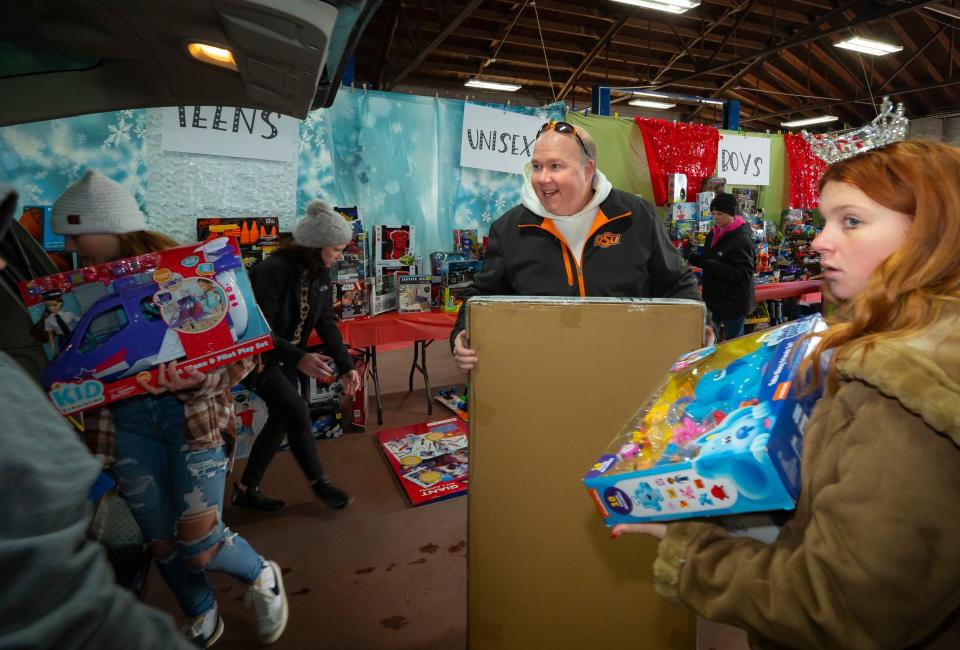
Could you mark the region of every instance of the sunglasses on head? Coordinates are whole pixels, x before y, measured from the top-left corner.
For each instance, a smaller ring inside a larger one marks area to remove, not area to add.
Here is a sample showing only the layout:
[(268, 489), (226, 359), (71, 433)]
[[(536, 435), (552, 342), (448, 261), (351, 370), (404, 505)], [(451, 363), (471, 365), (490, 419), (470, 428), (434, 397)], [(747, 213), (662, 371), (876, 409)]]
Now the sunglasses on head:
[(536, 135), (535, 139), (537, 139), (545, 132), (551, 130), (565, 134), (569, 133), (575, 136), (587, 158), (592, 160), (592, 157), (579, 133), (574, 125), (563, 121), (550, 120), (541, 126)]

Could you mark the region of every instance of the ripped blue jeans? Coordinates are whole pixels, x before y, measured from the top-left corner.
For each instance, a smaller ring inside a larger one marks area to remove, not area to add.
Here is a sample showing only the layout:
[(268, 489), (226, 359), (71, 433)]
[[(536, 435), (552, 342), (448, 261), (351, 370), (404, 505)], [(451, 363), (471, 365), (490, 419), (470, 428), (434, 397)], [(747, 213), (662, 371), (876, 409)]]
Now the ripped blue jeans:
[[(156, 397), (148, 395), (128, 399), (110, 406), (116, 428), (117, 460), (111, 469), (123, 497), (140, 528), (146, 543), (154, 546), (165, 543), (176, 551), (163, 558), (155, 551), (158, 569), (176, 597), (181, 608), (189, 618), (208, 612), (215, 605), (215, 595), (204, 571), (211, 570), (225, 572), (246, 583), (252, 583), (259, 574), (264, 561), (245, 540), (225, 527), (221, 518), (227, 463), (223, 446), (191, 452), (186, 445), (184, 407), (176, 398), (168, 395)], [(218, 550), (204, 563), (202, 556), (218, 545)]]

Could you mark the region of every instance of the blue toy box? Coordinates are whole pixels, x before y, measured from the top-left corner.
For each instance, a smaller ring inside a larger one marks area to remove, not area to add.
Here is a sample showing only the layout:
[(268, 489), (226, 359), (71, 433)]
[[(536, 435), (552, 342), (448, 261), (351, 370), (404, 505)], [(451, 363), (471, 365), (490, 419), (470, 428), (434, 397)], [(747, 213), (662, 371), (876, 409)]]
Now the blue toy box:
[(626, 426), (583, 479), (606, 525), (793, 509), (799, 491), (802, 433), (819, 393), (802, 394), (797, 388), (798, 365), (816, 343), (806, 335), (826, 328), (819, 314), (684, 355), (674, 364), (663, 384)]

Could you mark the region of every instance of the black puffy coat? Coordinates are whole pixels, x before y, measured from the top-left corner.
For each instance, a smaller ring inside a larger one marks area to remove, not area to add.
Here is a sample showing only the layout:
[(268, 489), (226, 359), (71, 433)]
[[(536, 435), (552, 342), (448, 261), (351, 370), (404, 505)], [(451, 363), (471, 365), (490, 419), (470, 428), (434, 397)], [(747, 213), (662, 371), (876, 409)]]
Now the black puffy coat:
[(724, 234), (715, 247), (711, 246), (713, 235), (713, 231), (708, 235), (703, 253), (695, 260), (690, 260), (703, 269), (702, 290), (702, 298), (715, 319), (728, 318), (741, 318), (753, 312), (755, 305), (753, 279), (755, 268), (755, 245), (752, 231), (749, 225), (745, 223), (739, 227)]
[[(482, 268), (465, 294), (465, 298), (481, 295), (568, 296), (700, 299), (692, 273), (668, 237), (663, 223), (652, 204), (640, 197), (613, 188), (609, 195), (599, 206), (599, 212), (586, 239), (580, 261), (575, 259), (550, 219), (538, 216), (523, 205), (514, 206), (492, 224)], [(457, 323), (450, 337), (451, 347), (457, 334), (465, 328), (466, 309), (461, 308)]]
[(300, 319), (299, 300), (299, 290), (300, 278), (306, 267), (301, 260), (294, 256), (278, 253), (257, 264), (250, 272), (251, 283), (256, 300), (273, 332), (275, 348), (264, 355), (266, 361), (281, 361), (292, 366), (296, 365), (304, 354), (309, 333), (314, 330), (323, 342), (323, 352), (334, 359), (340, 372), (346, 372), (354, 367), (334, 317), (329, 269), (311, 283), (308, 294), (310, 307), (299, 342), (292, 339)]

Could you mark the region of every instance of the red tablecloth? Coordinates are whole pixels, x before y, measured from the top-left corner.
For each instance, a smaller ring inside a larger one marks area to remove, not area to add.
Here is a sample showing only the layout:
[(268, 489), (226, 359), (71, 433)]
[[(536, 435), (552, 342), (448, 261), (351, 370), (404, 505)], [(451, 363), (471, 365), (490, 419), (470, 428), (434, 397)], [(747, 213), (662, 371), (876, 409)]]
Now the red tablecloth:
[[(392, 311), (369, 318), (341, 321), (339, 327), (345, 343), (351, 347), (362, 348), (421, 340), (447, 339), (456, 321), (457, 314), (438, 311), (403, 313)], [(312, 332), (308, 345), (319, 345), (319, 339)]]
[[(447, 339), (456, 321), (457, 314), (433, 310), (428, 312), (401, 313), (394, 311), (385, 313), (374, 317), (339, 322), (339, 327), (345, 343), (352, 347), (361, 348), (423, 340)], [(820, 291), (820, 279), (759, 285), (755, 287), (755, 297), (757, 302), (795, 297)], [(311, 333), (309, 345), (316, 345), (320, 342), (315, 333)]]
[(781, 300), (785, 298), (796, 297), (798, 298), (804, 294), (820, 292), (821, 280), (806, 280), (801, 281), (774, 283), (755, 286), (755, 299), (757, 303), (769, 300)]

